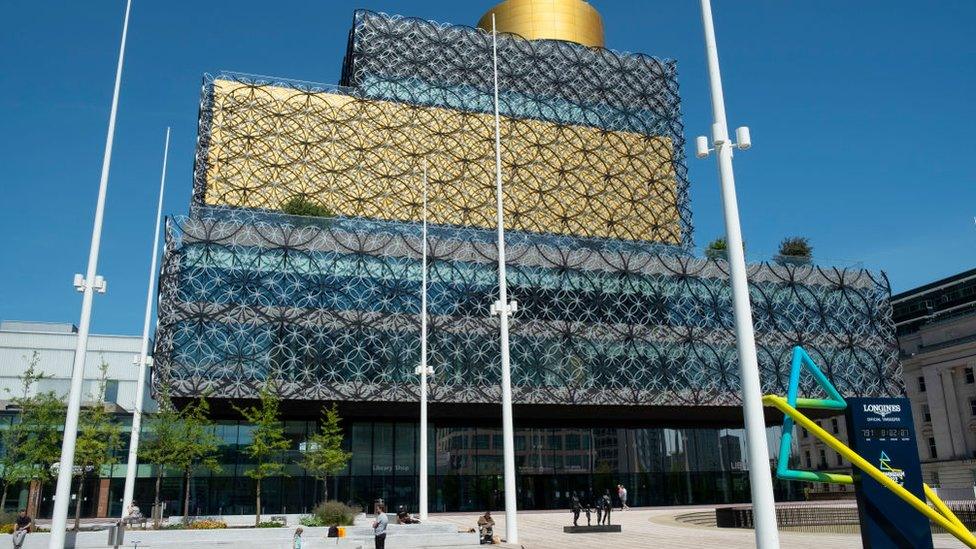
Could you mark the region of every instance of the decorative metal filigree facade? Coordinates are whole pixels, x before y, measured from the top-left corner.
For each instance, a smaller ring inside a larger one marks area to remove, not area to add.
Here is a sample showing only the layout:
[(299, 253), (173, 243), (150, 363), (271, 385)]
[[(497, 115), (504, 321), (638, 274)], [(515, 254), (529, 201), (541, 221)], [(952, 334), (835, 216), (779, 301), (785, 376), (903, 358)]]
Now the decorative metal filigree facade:
[[(197, 211), (197, 217), (170, 221), (163, 274), (156, 365), (174, 382), (177, 395), (192, 395), (204, 391), (228, 397), (252, 397), (265, 378), (284, 379), (282, 390), (287, 398), (323, 400), (416, 400), (414, 369), (419, 359), (420, 242), (417, 225), (347, 220), (292, 226), (288, 219), (224, 211)], [(720, 405), (737, 403), (738, 369), (726, 263), (683, 256), (569, 246), (563, 240), (512, 232), (508, 240), (509, 288), (521, 306), (512, 326), (513, 388), (516, 402), (563, 404)], [(844, 394), (898, 394), (887, 281), (866, 271), (757, 264), (749, 271), (764, 389), (772, 392), (785, 390), (792, 345), (805, 344)], [(498, 327), (488, 310), (498, 288), (491, 231), (440, 229), (430, 234), (430, 363), (435, 369), (431, 397), (438, 402), (499, 402)]]
[[(286, 398), (315, 400), (408, 401), (417, 399), (416, 365), (419, 359), (421, 160), (430, 164), (430, 364), (435, 368), (431, 397), (435, 402), (490, 403), (499, 402), (498, 326), (487, 310), (498, 294), (495, 256), (490, 37), (480, 30), (360, 11), (355, 15), (340, 88), (228, 74), (204, 81), (191, 216), (169, 220), (161, 280), (154, 383), (169, 380), (175, 396), (253, 397), (266, 379), (277, 379)], [(521, 305), (512, 325), (513, 387), (517, 403), (603, 405), (732, 405), (738, 402), (738, 369), (726, 262), (691, 257), (691, 229), (675, 63), (556, 41), (529, 41), (505, 34), (499, 47), (509, 291)], [(901, 392), (887, 279), (864, 270), (756, 264), (749, 271), (763, 389), (780, 393), (786, 386), (791, 346), (804, 344), (846, 395), (887, 395)], [(339, 214), (333, 219), (298, 218), (273, 212), (296, 194), (315, 200)]]

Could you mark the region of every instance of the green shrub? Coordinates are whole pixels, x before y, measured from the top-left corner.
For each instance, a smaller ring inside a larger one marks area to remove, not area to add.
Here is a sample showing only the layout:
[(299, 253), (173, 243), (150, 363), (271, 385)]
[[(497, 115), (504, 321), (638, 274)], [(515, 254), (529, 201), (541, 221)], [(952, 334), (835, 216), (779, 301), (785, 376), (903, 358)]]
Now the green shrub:
[(315, 217), (333, 217), (334, 213), (328, 208), (318, 204), (307, 197), (303, 195), (297, 195), (284, 202), (281, 207), (281, 211), (286, 214), (298, 216)]
[(277, 521), (262, 521), (256, 525), (256, 528), (279, 528), (285, 526), (285, 524), (281, 522)]
[[(719, 237), (709, 243), (704, 252), (706, 257), (710, 259), (728, 259), (728, 248), (726, 240), (724, 237)], [(745, 252), (745, 242), (742, 243), (743, 252)]]
[(705, 250), (705, 255), (710, 259), (725, 259), (727, 256), (727, 247), (726, 240), (720, 237), (710, 242)]
[(780, 244), (779, 251), (779, 255), (788, 257), (811, 258), (813, 249), (807, 238), (801, 237), (789, 237), (784, 239)]
[(19, 514), (12, 512), (0, 512), (0, 534), (11, 534), (13, 531), (16, 519)]
[(327, 526), (318, 516), (314, 515), (306, 515), (299, 518), (299, 525), (306, 527), (316, 527)]
[(359, 510), (337, 501), (328, 501), (322, 503), (313, 511), (313, 515), (319, 519), (323, 526), (329, 526), (352, 525), (355, 517), (359, 512)]

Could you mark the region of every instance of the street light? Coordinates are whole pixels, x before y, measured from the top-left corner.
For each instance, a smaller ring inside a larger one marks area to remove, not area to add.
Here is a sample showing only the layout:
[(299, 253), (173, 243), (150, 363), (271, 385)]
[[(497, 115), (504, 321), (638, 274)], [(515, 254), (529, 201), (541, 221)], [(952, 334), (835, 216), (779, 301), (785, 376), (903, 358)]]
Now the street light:
[(149, 332), (151, 324), (151, 313), (157, 270), (158, 246), (161, 222), (170, 134), (170, 128), (167, 126), (165, 141), (162, 171), (157, 208), (148, 285), (147, 291), (142, 338), (140, 354), (136, 356), (134, 362), (139, 368), (138, 378), (131, 430), (126, 473), (123, 496), (122, 517), (126, 516), (133, 499), (135, 478), (138, 460), (138, 451), (143, 410), (144, 391), (147, 365), (151, 364), (151, 359), (148, 355)]
[(427, 365), (427, 258), (428, 254), (427, 231), (427, 161), (424, 157), (423, 165), (422, 264), (421, 307), (421, 357), (420, 364), (415, 373), (419, 374), (421, 383), (420, 396), (420, 453), (419, 460), (420, 468), (419, 491), (419, 517), (421, 521), (428, 520), (428, 455), (427, 426), (428, 422), (427, 409), (427, 377), (433, 374), (433, 368)]
[(106, 289), (105, 279), (96, 274), (98, 262), (105, 201), (110, 168), (117, 112), (131, 1), (127, 0), (119, 54), (100, 180), (86, 275), (75, 275), (74, 284), (83, 294), (81, 314), (73, 363), (56, 489), (49, 544), (50, 549), (64, 549), (76, 439), (80, 412), (81, 395), (87, 351), (93, 297), (95, 290), (103, 294)]
[(492, 18), (492, 50), (494, 89), (494, 121), (496, 184), (497, 231), (499, 298), (491, 307), (491, 313), (499, 315), (500, 323), (502, 414), (504, 478), (505, 513), (506, 521), (506, 542), (512, 544), (517, 543), (518, 539), (516, 508), (516, 490), (514, 444), (509, 339), (509, 318), (517, 309), (517, 302), (508, 300), (506, 278), (503, 199), (501, 163), (497, 44), (497, 33), (494, 12)]
[[(728, 133), (724, 100), (710, 0), (701, 0), (702, 15), (713, 110), (713, 140), (721, 183), (726, 231), (726, 237), (742, 390), (742, 402), (749, 460), (750, 485), (757, 547), (761, 549), (779, 548), (772, 479), (766, 438), (762, 396), (744, 255), (732, 164), (732, 147), (737, 146), (741, 151), (752, 147), (748, 128), (743, 127), (736, 130), (737, 144), (730, 143)], [(699, 136), (696, 140), (697, 157), (702, 158), (709, 155), (707, 138)]]

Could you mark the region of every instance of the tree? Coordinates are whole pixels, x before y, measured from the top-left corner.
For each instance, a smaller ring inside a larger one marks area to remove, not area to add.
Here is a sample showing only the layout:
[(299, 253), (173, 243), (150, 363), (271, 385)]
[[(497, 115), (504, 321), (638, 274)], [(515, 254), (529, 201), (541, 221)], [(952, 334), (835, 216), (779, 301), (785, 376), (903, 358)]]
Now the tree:
[(154, 512), (154, 527), (159, 529), (161, 516), (160, 509), (160, 499), (161, 483), (167, 467), (177, 467), (183, 445), (180, 415), (171, 402), (169, 395), (168, 388), (164, 386), (157, 401), (158, 411), (149, 417), (147, 423), (147, 435), (140, 445), (139, 451), (141, 460), (155, 467), (156, 476), (153, 508)]
[(147, 438), (140, 448), (141, 459), (155, 467), (156, 476), (154, 502), (154, 524), (157, 529), (161, 518), (160, 507), (161, 484), (167, 466), (181, 471), (184, 477), (183, 518), (184, 522), (189, 521), (190, 480), (194, 469), (201, 466), (211, 470), (219, 470), (220, 466), (217, 457), (219, 446), (219, 439), (214, 433), (209, 417), (209, 405), (205, 397), (189, 404), (181, 410), (177, 410), (169, 395), (169, 387), (164, 384), (157, 401), (159, 410), (149, 418)]
[(52, 392), (31, 394), (36, 383), (47, 376), (37, 369), (39, 355), (35, 350), (29, 358), (24, 356), (27, 366), (20, 378), (22, 390), (20, 395), (13, 398), (12, 402), (19, 410), (19, 414), (8, 430), (3, 433), (4, 453), (0, 465), (3, 469), (3, 489), (2, 504), (6, 503), (7, 492), (10, 485), (18, 483), (36, 484), (36, 488), (30, 491), (28, 510), (36, 512), (44, 485), (50, 480), (52, 475), (51, 466), (59, 461), (61, 446), (61, 434), (59, 429), (64, 423), (65, 409), (62, 398)]
[[(0, 498), (0, 513), (5, 509), (9, 487), (13, 484), (31, 480), (33, 464), (26, 461), (32, 451), (30, 447), (32, 424), (24, 422), (25, 406), (29, 412), (36, 402), (31, 396), (32, 390), (36, 382), (49, 377), (37, 368), (40, 357), (38, 351), (33, 351), (30, 357), (23, 356), (27, 366), (19, 378), (21, 385), (21, 393), (12, 398), (13, 405), (20, 411), (10, 426), (0, 436), (3, 451), (0, 455), (0, 480), (3, 486)], [(54, 441), (56, 437), (50, 436), (50, 440)], [(52, 455), (57, 455), (55, 450)]]
[(259, 405), (245, 408), (234, 407), (254, 428), (252, 441), (245, 450), (256, 464), (244, 474), (256, 481), (256, 525), (261, 522), (261, 491), (263, 478), (278, 475), (286, 476), (282, 453), (289, 449), (289, 442), (285, 436), (283, 427), (279, 416), (280, 398), (277, 393), (275, 384), (269, 381), (261, 388)]
[(328, 501), (328, 493), (327, 476), (341, 472), (353, 454), (342, 450), (343, 431), (340, 425), (341, 419), (334, 403), (331, 408), (322, 408), (322, 420), (320, 430), (309, 437), (300, 464), (317, 479), (323, 482), (323, 501)]
[(100, 376), (95, 394), (91, 395), (93, 401), (90, 406), (82, 410), (79, 419), (79, 430), (75, 448), (75, 468), (78, 479), (77, 497), (75, 507), (75, 515), (74, 530), (79, 530), (83, 488), (85, 479), (90, 472), (99, 477), (104, 466), (114, 464), (117, 460), (115, 453), (120, 444), (121, 434), (121, 427), (115, 417), (104, 404), (105, 389), (107, 384), (107, 373), (108, 365), (103, 359), (100, 365)]
[(209, 405), (205, 397), (201, 397), (196, 401), (188, 404), (178, 414), (177, 432), (179, 440), (177, 444), (178, 449), (174, 463), (183, 473), (184, 479), (184, 490), (183, 513), (185, 523), (189, 516), (190, 482), (192, 473), (194, 469), (201, 466), (212, 471), (220, 470), (220, 465), (217, 459), (217, 453), (220, 441), (213, 431), (213, 427), (209, 419)]

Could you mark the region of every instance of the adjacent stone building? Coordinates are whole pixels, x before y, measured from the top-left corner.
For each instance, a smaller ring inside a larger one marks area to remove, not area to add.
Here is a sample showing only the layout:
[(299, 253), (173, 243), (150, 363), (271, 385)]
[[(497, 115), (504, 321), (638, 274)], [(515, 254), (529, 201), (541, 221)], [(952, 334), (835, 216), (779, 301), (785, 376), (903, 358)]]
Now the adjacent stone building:
[(951, 498), (973, 498), (976, 481), (976, 361), (976, 268), (899, 294), (892, 297), (893, 315), (896, 324), (907, 396), (911, 399), (918, 436), (919, 454), (922, 459), (925, 482), (940, 489), (942, 494)]

